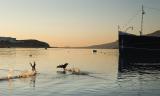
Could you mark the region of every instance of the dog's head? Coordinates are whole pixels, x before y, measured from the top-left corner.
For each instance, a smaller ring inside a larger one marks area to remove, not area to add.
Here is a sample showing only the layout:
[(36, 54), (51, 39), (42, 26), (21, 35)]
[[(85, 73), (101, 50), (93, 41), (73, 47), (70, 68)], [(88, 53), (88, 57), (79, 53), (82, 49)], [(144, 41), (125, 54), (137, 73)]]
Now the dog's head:
[(64, 63), (66, 64), (58, 65), (57, 68), (66, 68), (68, 64), (69, 63)]
[(67, 63), (63, 64), (66, 66), (69, 64)]

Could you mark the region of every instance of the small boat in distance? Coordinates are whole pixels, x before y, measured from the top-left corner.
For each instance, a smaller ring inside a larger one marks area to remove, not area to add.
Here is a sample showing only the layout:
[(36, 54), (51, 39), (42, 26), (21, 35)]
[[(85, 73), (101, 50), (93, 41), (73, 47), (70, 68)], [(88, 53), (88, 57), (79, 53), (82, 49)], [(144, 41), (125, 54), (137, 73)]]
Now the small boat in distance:
[(93, 52), (94, 53), (96, 53), (98, 51), (94, 49)]

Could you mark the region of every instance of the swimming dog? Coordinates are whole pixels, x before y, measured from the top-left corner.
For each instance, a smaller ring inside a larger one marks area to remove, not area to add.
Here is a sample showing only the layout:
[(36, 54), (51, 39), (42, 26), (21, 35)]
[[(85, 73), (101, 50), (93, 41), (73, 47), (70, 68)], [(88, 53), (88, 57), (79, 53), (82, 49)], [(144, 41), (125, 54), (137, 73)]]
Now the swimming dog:
[(65, 64), (58, 65), (57, 68), (63, 68), (64, 72), (65, 71), (68, 64), (69, 63), (65, 63)]

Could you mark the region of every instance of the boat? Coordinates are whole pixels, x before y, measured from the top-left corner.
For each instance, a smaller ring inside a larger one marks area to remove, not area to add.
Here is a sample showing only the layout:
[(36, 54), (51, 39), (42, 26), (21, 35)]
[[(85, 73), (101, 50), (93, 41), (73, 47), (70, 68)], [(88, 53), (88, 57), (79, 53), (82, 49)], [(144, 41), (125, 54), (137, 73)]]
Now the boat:
[(94, 48), (93, 53), (96, 53), (98, 51), (95, 49)]
[(123, 32), (119, 31), (119, 52), (121, 56), (125, 56), (126, 57), (131, 56), (138, 57), (136, 56), (141, 57), (160, 57), (160, 37), (152, 36), (139, 36), (131, 34), (130, 34)]
[(127, 66), (136, 65), (137, 62), (140, 65), (145, 63), (145, 66), (149, 65), (151, 63), (155, 65), (160, 65), (160, 37), (156, 36), (145, 35), (141, 34), (143, 33), (143, 17), (145, 13), (143, 8), (143, 4), (142, 6), (142, 11), (141, 28), (140, 35), (136, 35), (132, 34), (122, 31), (119, 30), (118, 32), (119, 36), (118, 39), (119, 37), (119, 57), (121, 58), (125, 58), (126, 63), (128, 60), (128, 63), (126, 64), (120, 63), (124, 66)]

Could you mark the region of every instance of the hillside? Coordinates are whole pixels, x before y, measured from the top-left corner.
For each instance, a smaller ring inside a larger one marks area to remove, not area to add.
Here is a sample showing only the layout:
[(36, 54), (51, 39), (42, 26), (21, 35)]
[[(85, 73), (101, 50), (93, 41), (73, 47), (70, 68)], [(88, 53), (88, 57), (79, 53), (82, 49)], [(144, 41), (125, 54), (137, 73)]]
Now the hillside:
[(48, 48), (51, 46), (47, 43), (42, 41), (31, 39), (33, 40), (17, 40), (17, 42), (13, 44), (12, 42), (13, 46), (11, 46), (14, 47), (14, 46), (17, 47), (31, 48)]
[(50, 46), (48, 43), (33, 39), (23, 40), (16, 40), (16, 38), (8, 37), (0, 37), (0, 48), (49, 48)]
[(108, 43), (97, 45), (88, 46), (87, 48), (91, 48), (100, 49), (118, 49), (118, 41), (116, 41), (114, 42)]
[[(98, 45), (93, 45), (86, 47), (89, 48), (102, 49), (118, 49), (118, 39), (117, 41), (109, 43), (102, 44)], [(147, 34), (145, 35), (148, 36), (155, 36), (160, 37), (160, 30), (154, 32), (153, 33)]]
[(155, 36), (160, 37), (160, 30), (154, 32), (153, 33), (147, 34), (145, 35), (150, 36)]

